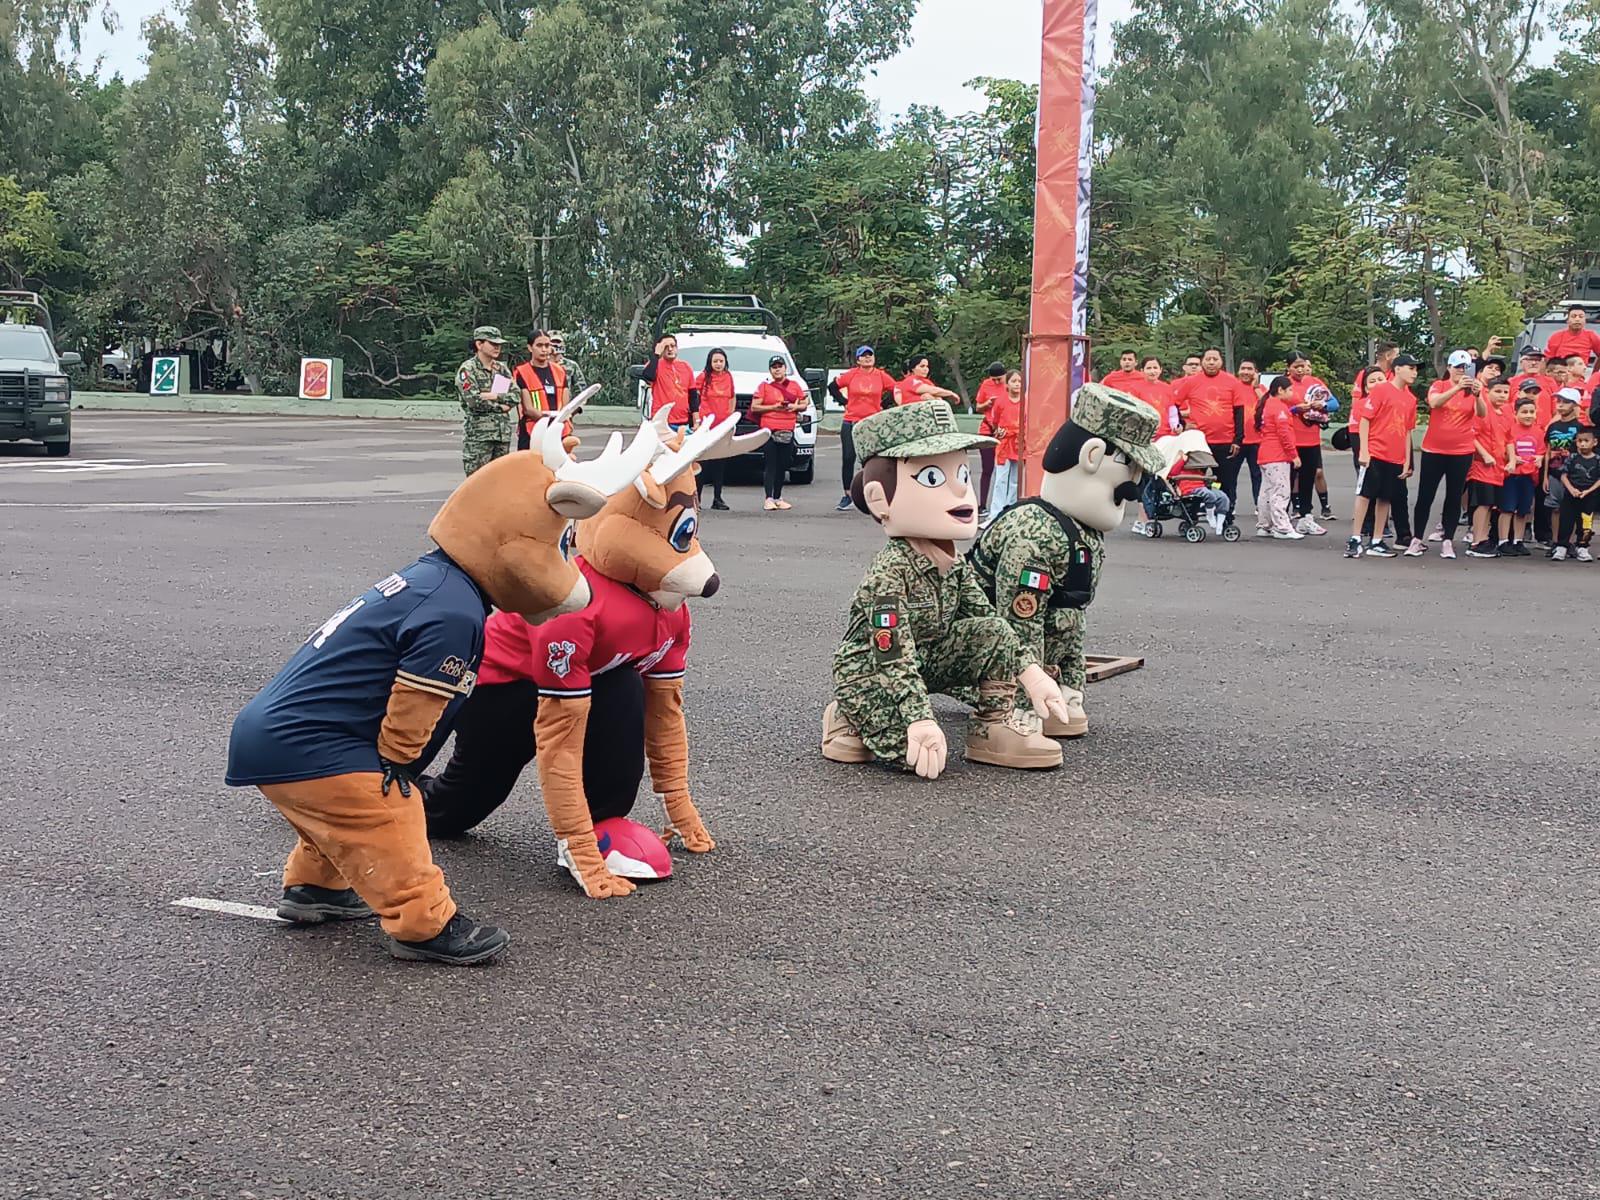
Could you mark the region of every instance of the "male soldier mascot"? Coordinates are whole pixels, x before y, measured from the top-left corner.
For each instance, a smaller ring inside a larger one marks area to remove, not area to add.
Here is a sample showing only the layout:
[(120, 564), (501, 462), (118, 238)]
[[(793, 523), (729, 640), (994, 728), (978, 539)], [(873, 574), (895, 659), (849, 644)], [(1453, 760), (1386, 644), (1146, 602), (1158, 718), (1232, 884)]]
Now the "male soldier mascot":
[(502, 457), (470, 476), (448, 499), (427, 530), (438, 548), (378, 582), (340, 609), (308, 637), (282, 670), (236, 717), (229, 745), (227, 784), (258, 787), (300, 836), (284, 868), (279, 917), (301, 924), (379, 916), (395, 958), (464, 965), (490, 960), (510, 942), (506, 932), (460, 914), (430, 853), (421, 794), (411, 781), (441, 745), (462, 702), (473, 689), (491, 604), (531, 622), (582, 609), (591, 601), (590, 584), (560, 549), (568, 521), (600, 512), (608, 497), (631, 486), (660, 447), (654, 427), (646, 423), (625, 453), (618, 435), (594, 462), (573, 462), (562, 441), (561, 413), (536, 429), (538, 449)]
[(1054, 768), (1063, 762), (1059, 744), (1041, 734), (1035, 721), (1015, 709), (1019, 682), (1040, 717), (1066, 720), (1061, 691), (1036, 662), (1023, 669), (1016, 635), (983, 594), (970, 565), (955, 552), (955, 542), (972, 538), (977, 531), (977, 507), (966, 452), (995, 440), (960, 432), (948, 403), (936, 400), (874, 413), (856, 424), (853, 440), (864, 465), (851, 484), (854, 503), (881, 524), (890, 541), (875, 558), (851, 605), (844, 638), (833, 660), (835, 698), (824, 713), (823, 755), (835, 762), (901, 761), (927, 779), (938, 777), (948, 756), (944, 735), (933, 714), (929, 693), (976, 689), (976, 700), (964, 749), (968, 761), (1021, 769)]
[(1084, 639), (1085, 615), (1100, 580), (1105, 534), (1120, 526), (1126, 501), (1138, 499), (1141, 470), (1161, 474), (1171, 465), (1167, 454), (1151, 442), (1159, 422), (1152, 408), (1127, 395), (1091, 383), (1078, 390), (1069, 419), (1053, 437), (1044, 455), (1041, 494), (1006, 511), (985, 530), (968, 556), (981, 587), (1019, 637), (1023, 666), (1040, 665), (1059, 686), (1068, 711), (1067, 719), (1047, 718), (1043, 732), (1052, 737), (1079, 737), (1086, 733)]

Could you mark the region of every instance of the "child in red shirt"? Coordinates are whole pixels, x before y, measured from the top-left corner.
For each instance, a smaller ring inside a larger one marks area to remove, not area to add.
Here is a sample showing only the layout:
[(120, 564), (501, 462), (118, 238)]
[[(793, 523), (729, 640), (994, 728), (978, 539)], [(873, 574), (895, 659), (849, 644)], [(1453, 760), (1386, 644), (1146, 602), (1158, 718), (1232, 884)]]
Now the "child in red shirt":
[(1470, 557), (1485, 558), (1498, 556), (1497, 544), (1491, 535), (1491, 517), (1501, 506), (1509, 449), (1508, 439), (1509, 427), (1502, 411), (1510, 397), (1511, 387), (1508, 380), (1500, 379), (1491, 385), (1486, 392), (1486, 410), (1482, 416), (1474, 414), (1472, 424), (1473, 446), (1472, 462), (1467, 473), (1466, 496), (1471, 515), (1471, 540), (1467, 552)]
[(1529, 556), (1523, 541), (1529, 516), (1532, 512), (1536, 481), (1540, 473), (1546, 449), (1544, 432), (1537, 423), (1538, 407), (1531, 395), (1518, 400), (1515, 422), (1508, 431), (1509, 449), (1499, 524), (1500, 539), (1499, 556)]
[(995, 517), (1017, 503), (1019, 487), (1019, 449), (1022, 384), (1021, 372), (1013, 369), (1004, 376), (1005, 393), (992, 402), (980, 423), (979, 432), (984, 436), (996, 438), (994, 475), (992, 480), (988, 511)]

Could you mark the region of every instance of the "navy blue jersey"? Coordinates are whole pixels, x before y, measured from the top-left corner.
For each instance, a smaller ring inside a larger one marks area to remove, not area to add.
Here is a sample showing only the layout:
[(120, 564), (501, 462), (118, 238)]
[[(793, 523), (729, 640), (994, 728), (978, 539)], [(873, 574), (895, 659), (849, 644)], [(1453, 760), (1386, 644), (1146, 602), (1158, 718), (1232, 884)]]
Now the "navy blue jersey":
[(285, 783), (349, 773), (380, 771), (377, 741), (395, 680), (449, 699), (428, 750), (437, 751), (461, 702), (472, 690), (484, 644), (484, 628), (489, 605), (473, 581), (443, 551), (434, 551), (380, 582), (336, 612), (308, 638), (282, 670), (240, 713), (232, 728), (226, 782), (232, 786)]

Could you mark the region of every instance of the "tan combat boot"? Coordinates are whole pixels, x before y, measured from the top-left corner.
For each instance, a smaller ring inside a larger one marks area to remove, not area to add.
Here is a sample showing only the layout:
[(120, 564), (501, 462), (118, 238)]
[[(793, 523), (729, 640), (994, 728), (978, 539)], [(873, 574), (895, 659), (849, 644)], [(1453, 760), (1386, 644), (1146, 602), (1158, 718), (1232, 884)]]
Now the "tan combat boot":
[(1006, 716), (989, 718), (974, 716), (970, 722), (965, 748), (966, 759), (971, 762), (1018, 769), (1050, 769), (1060, 767), (1063, 762), (1063, 752), (1058, 742), (1044, 735), (1038, 718), (1027, 712), (1013, 711)]
[(830, 702), (825, 709), (823, 716), (822, 754), (826, 760), (841, 763), (866, 763), (874, 761), (874, 756), (853, 727), (839, 714), (836, 702)]
[(1062, 683), (1061, 692), (1068, 709), (1068, 720), (1063, 722), (1052, 717), (1043, 721), (1043, 732), (1047, 737), (1069, 739), (1083, 737), (1088, 731), (1088, 720), (1084, 704), (1084, 693)]

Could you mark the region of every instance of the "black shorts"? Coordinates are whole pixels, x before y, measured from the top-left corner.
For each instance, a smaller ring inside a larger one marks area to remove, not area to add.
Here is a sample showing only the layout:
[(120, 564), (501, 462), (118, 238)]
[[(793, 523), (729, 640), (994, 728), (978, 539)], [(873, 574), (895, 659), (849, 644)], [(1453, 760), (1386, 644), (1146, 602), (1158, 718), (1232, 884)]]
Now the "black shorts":
[(1467, 502), (1469, 510), (1480, 508), (1498, 509), (1501, 503), (1502, 489), (1500, 485), (1477, 481), (1469, 481), (1467, 485)]
[(1393, 494), (1400, 481), (1402, 465), (1373, 458), (1365, 469), (1359, 491), (1359, 495), (1370, 500), (1389, 499)]

